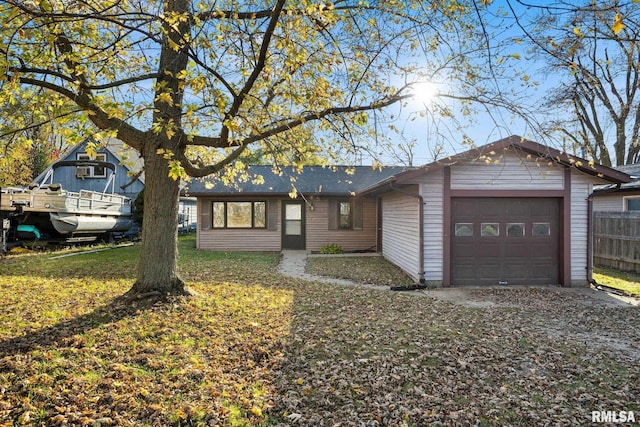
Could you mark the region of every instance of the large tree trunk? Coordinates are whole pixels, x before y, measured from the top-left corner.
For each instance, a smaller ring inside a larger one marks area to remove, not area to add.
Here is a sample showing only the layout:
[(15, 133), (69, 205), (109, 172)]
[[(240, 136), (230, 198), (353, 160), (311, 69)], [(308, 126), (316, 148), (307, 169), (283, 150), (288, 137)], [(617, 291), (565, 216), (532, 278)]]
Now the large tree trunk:
[(169, 294), (180, 295), (188, 294), (183, 281), (178, 277), (177, 268), (178, 251), (177, 246), (177, 238), (179, 187), (180, 182), (169, 177), (169, 167), (168, 160), (156, 152), (154, 144), (146, 143), (143, 155), (145, 162), (145, 183), (142, 234), (142, 244), (139, 262), (137, 280), (128, 294), (138, 295), (151, 293), (165, 295)]

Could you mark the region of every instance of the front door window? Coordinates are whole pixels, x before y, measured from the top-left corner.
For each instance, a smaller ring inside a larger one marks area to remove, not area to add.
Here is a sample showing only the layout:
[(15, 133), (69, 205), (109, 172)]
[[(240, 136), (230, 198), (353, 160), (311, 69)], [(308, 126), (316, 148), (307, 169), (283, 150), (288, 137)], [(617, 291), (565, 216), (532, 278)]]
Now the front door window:
[(301, 235), (302, 229), (302, 204), (285, 204), (285, 234), (291, 236), (297, 236)]

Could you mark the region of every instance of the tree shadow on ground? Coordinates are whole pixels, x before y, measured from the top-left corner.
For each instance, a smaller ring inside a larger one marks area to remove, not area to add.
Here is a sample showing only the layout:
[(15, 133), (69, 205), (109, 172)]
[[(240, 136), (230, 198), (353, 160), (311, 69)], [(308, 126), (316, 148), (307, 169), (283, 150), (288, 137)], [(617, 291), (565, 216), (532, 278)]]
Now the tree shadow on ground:
[(115, 323), (126, 318), (139, 316), (141, 312), (151, 308), (158, 303), (166, 303), (166, 298), (156, 296), (138, 300), (133, 299), (125, 295), (115, 298), (107, 304), (101, 306), (86, 314), (59, 322), (53, 325), (36, 330), (32, 329), (26, 331), (21, 335), (0, 341), (0, 359), (19, 354), (25, 354), (39, 347), (46, 347), (62, 344), (68, 339), (110, 323)]

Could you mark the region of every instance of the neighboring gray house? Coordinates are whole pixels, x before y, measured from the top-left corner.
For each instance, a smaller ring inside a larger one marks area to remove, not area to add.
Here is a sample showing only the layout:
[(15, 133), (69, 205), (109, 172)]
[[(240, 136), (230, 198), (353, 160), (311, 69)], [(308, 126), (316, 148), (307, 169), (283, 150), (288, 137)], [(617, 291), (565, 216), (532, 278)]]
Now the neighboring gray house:
[(227, 188), (218, 182), (210, 190), (202, 183), (190, 184), (190, 194), (197, 197), (199, 222), (197, 248), (212, 250), (278, 250), (292, 248), (314, 251), (329, 243), (338, 243), (348, 250), (374, 249), (418, 281), (439, 286), (463, 285), (542, 284), (569, 286), (587, 286), (590, 275), (589, 246), (589, 197), (595, 185), (628, 183), (631, 179), (627, 174), (589, 162), (517, 136), (513, 136), (415, 169), (402, 171), (387, 167), (376, 173), (369, 167), (358, 167), (354, 175), (346, 176), (342, 167), (336, 173), (326, 169), (308, 166), (297, 178), (298, 198), (289, 198), (290, 183), (286, 176), (269, 175), (270, 168), (264, 168), (264, 185), (242, 184), (235, 188)]
[(629, 165), (616, 167), (616, 169), (631, 176), (632, 180), (631, 182), (619, 184), (611, 184), (595, 189), (593, 196), (593, 207), (594, 211), (620, 212), (634, 211), (640, 213), (640, 164)]
[[(140, 191), (144, 188), (144, 176), (132, 177), (135, 173), (141, 169), (141, 162), (138, 157), (133, 155), (135, 151), (126, 149), (122, 142), (115, 140), (110, 140), (105, 146), (99, 149), (95, 160), (108, 162), (115, 165), (115, 192), (135, 200)], [(100, 192), (104, 190), (110, 171), (104, 167), (62, 167), (55, 170), (54, 181), (61, 184), (65, 190), (77, 192), (81, 189)], [(90, 160), (87, 150), (88, 140), (70, 148), (59, 160)], [(40, 183), (50, 170), (51, 165), (36, 178), (35, 182)]]
[[(143, 160), (139, 156), (137, 152), (118, 140), (111, 138), (97, 150), (97, 156), (91, 160), (105, 161), (115, 165), (115, 182), (114, 189), (116, 193), (130, 198), (133, 202), (144, 188)], [(65, 190), (76, 192), (83, 190), (102, 192), (105, 188), (110, 172), (102, 167), (87, 166), (89, 167), (60, 167), (54, 171), (54, 182), (60, 184)], [(196, 211), (196, 199), (192, 197), (180, 197), (179, 212), (181, 216), (181, 227), (190, 229), (195, 227), (197, 218)], [(88, 140), (68, 149), (59, 160), (89, 160), (90, 156), (87, 152), (87, 145), (90, 141)], [(50, 170), (51, 165), (36, 178), (35, 182), (40, 183)], [(107, 191), (111, 192), (111, 185)]]

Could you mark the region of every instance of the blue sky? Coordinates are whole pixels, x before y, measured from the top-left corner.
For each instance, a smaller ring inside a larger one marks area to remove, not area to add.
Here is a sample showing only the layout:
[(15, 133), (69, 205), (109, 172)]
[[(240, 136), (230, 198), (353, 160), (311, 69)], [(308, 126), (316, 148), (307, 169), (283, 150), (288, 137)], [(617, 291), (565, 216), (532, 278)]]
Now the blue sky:
[[(489, 107), (490, 113), (484, 111), (482, 105), (476, 105), (475, 112), (472, 116), (463, 116), (458, 113), (453, 119), (430, 120), (428, 115), (423, 114), (430, 108), (423, 101), (417, 99), (407, 103), (402, 107), (395, 106), (390, 109), (397, 118), (394, 125), (402, 131), (405, 141), (415, 141), (413, 164), (420, 165), (433, 161), (436, 152), (439, 158), (469, 149), (468, 145), (461, 144), (463, 133), (470, 137), (475, 145), (483, 145), (514, 134), (537, 140), (541, 140), (526, 122), (507, 111)], [(506, 80), (499, 83), (507, 85), (500, 88), (506, 92), (513, 90), (518, 98), (520, 107), (529, 112), (528, 117), (545, 120), (537, 107), (546, 93), (556, 85), (560, 77), (546, 74), (545, 64), (527, 54), (526, 43), (517, 44), (508, 41), (515, 37), (523, 37), (504, 1), (500, 0), (492, 3), (489, 10), (497, 14), (495, 18), (486, 20), (487, 30), (491, 35), (492, 61), (495, 64), (501, 56), (509, 58), (496, 67), (502, 69), (506, 67), (508, 75), (512, 75), (513, 81)], [(451, 100), (439, 99), (455, 111), (459, 111), (459, 104)], [(514, 7), (519, 16), (531, 12), (516, 3)], [(382, 160), (388, 163), (398, 164), (398, 159), (385, 154)], [(448, 88), (441, 85), (441, 91), (457, 94), (455, 88)], [(554, 144), (559, 149), (562, 141), (539, 141), (548, 144)], [(523, 81), (521, 73), (526, 73), (529, 78), (528, 82)], [(518, 56), (517, 60), (509, 55)], [(366, 157), (362, 163), (368, 163)], [(550, 4), (546, 1), (539, 4)]]

